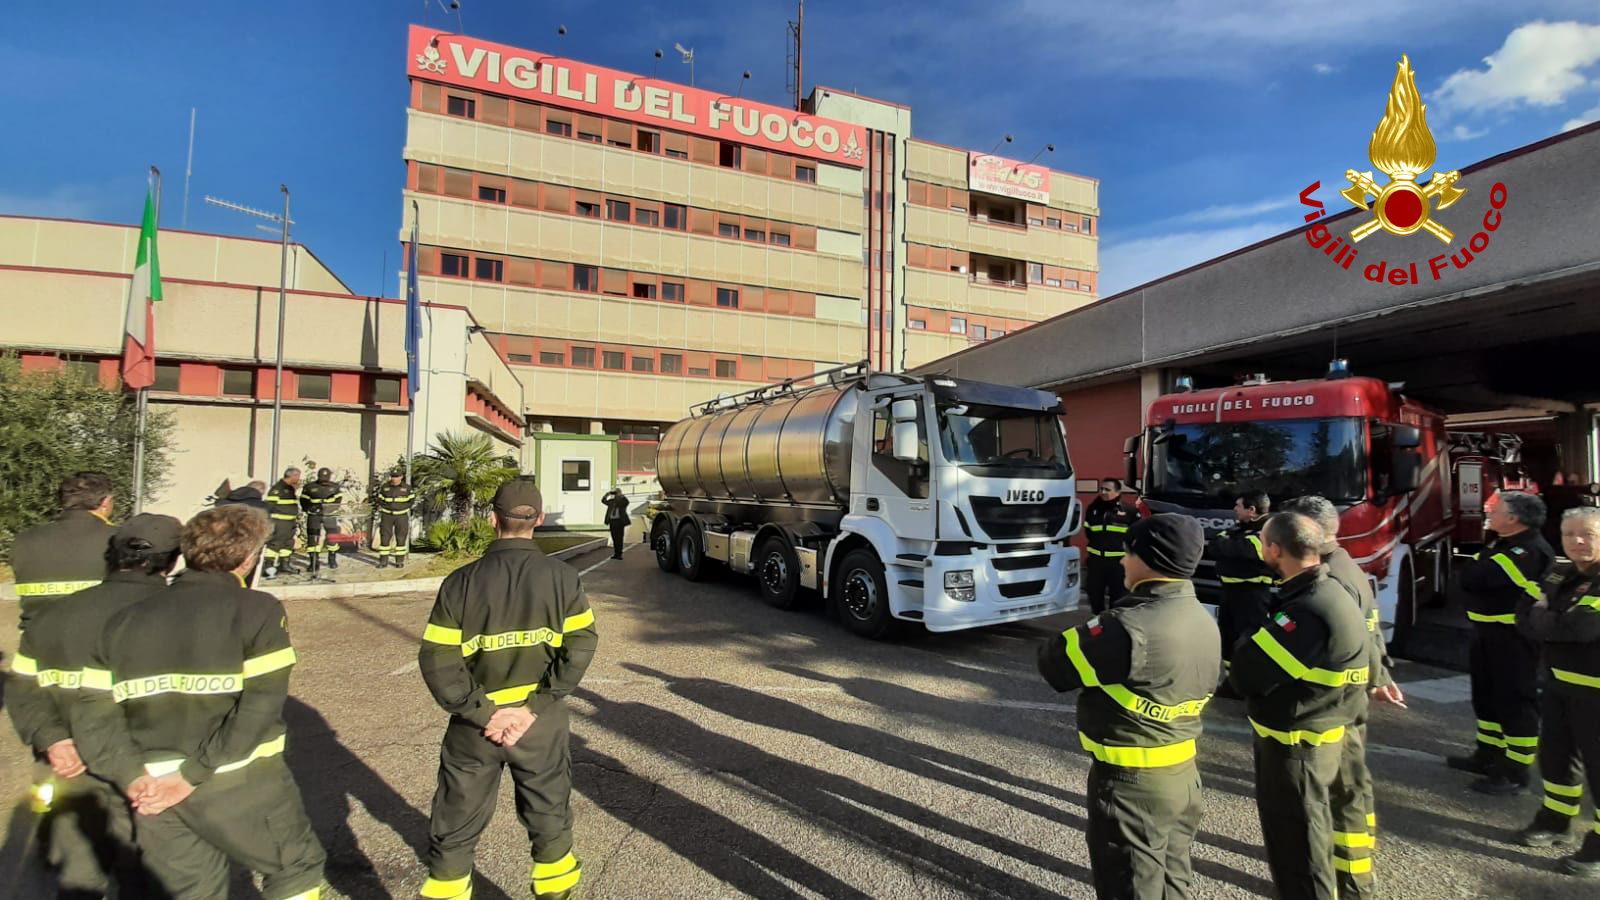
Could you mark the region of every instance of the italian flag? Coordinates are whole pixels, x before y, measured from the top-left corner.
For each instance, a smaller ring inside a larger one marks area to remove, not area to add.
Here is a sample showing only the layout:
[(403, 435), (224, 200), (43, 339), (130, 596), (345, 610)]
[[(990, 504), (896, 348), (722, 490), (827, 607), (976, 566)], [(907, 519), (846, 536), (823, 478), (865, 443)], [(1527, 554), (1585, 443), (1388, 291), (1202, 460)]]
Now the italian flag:
[(125, 331), (125, 342), (121, 371), (123, 382), (129, 389), (140, 390), (149, 387), (155, 381), (155, 363), (153, 339), (154, 310), (153, 302), (162, 300), (162, 291), (157, 246), (157, 226), (152, 195), (147, 191), (134, 271), (129, 293)]

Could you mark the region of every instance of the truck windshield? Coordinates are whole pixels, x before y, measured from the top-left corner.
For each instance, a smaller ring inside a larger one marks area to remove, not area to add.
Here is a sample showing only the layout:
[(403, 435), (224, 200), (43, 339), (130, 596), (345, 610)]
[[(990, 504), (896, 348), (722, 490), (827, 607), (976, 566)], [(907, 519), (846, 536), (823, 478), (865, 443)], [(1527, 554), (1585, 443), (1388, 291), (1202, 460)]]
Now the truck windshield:
[(1068, 477), (1071, 470), (1057, 417), (1036, 411), (966, 404), (942, 406), (939, 411), (939, 434), (945, 458), (955, 464), (1005, 470), (1004, 474), (1015, 474), (1025, 469), (1030, 477)]
[(1152, 444), (1149, 496), (1187, 500), (1198, 506), (1226, 508), (1245, 490), (1260, 489), (1279, 500), (1316, 493), (1330, 500), (1352, 502), (1364, 499), (1366, 491), (1366, 459), (1362, 419), (1338, 418), (1185, 424), (1158, 433)]

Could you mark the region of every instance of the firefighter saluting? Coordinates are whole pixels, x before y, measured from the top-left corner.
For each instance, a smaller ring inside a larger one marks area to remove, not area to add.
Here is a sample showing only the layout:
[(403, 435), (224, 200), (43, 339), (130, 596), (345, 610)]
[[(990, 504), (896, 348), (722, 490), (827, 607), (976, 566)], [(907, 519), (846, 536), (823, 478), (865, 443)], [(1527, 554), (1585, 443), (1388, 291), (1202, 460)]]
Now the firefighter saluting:
[(332, 470), (325, 467), (317, 471), (317, 480), (301, 492), (300, 503), (306, 514), (307, 545), (306, 551), (310, 560), (310, 573), (315, 574), (320, 568), (322, 554), (326, 553), (328, 567), (335, 570), (338, 566), (338, 544), (330, 541), (330, 536), (338, 532), (338, 511), (343, 498), (341, 485), (333, 480)]
[(377, 494), (378, 520), (378, 535), (374, 548), (379, 558), (380, 568), (391, 563), (397, 568), (402, 568), (408, 555), (410, 538), (409, 516), (414, 498), (412, 487), (406, 483), (403, 469), (396, 467), (390, 470), (388, 483), (380, 487)]
[(1128, 528), (1140, 519), (1140, 511), (1121, 500), (1122, 484), (1120, 480), (1112, 478), (1100, 481), (1097, 498), (1090, 503), (1085, 513), (1088, 559), (1086, 583), (1091, 609), (1094, 613), (1104, 612), (1123, 591), (1123, 572), (1122, 565)]

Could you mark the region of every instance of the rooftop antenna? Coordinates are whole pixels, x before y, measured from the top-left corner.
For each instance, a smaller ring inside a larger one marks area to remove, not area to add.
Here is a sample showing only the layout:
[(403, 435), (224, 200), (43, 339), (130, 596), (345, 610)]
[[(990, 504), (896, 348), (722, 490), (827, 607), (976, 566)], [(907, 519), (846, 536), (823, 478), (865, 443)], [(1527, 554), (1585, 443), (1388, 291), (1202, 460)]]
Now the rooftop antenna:
[(190, 182), (192, 177), (192, 166), (196, 117), (196, 108), (192, 107), (188, 152), (188, 159), (186, 167), (181, 222), (181, 228), (187, 231), (187, 212), (189, 201)]
[(693, 49), (684, 48), (681, 43), (674, 43), (675, 49), (680, 53), (682, 57), (681, 61), (689, 65), (691, 69), (691, 87), (694, 87), (694, 62), (695, 58)]
[(803, 18), (804, 4), (803, 0), (798, 0), (797, 19), (788, 23), (788, 32), (786, 69), (789, 83), (785, 86), (793, 93), (795, 111), (801, 111), (803, 103), (803, 77), (802, 56)]

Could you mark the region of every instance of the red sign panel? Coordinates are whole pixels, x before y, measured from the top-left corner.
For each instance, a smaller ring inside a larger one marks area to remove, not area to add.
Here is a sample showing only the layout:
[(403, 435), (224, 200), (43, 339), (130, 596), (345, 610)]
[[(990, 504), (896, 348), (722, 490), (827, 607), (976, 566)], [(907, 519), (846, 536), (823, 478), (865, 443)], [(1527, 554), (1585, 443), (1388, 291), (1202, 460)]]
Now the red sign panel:
[(620, 119), (854, 167), (862, 167), (865, 144), (861, 126), (799, 113), (791, 110), (458, 35), (440, 33), (414, 25), (410, 29), (407, 69), (415, 77)]
[(969, 152), (969, 190), (991, 193), (1023, 200), (1027, 202), (1044, 205), (1049, 203), (1050, 171), (1047, 167), (1022, 163), (992, 155)]

